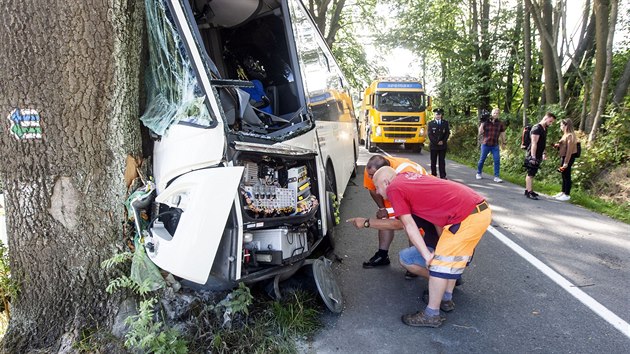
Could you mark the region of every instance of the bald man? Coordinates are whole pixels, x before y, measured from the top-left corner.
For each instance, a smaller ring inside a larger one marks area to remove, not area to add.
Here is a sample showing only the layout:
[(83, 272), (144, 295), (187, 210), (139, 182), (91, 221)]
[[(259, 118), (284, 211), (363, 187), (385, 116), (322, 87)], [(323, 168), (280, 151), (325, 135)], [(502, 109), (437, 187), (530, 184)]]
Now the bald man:
[[(440, 315), (440, 309), (446, 312), (453, 311), (455, 306), (452, 300), (452, 293), (456, 282), (461, 276), (473, 254), (474, 249), (491, 222), (491, 210), (484, 198), (468, 187), (452, 181), (439, 179), (415, 173), (396, 174), (395, 170), (388, 166), (380, 168), (375, 174), (373, 178), (377, 193), (391, 202), (395, 214), (398, 220), (388, 219), (357, 218), (349, 219), (357, 228), (368, 227), (388, 229), (397, 229), (402, 227), (415, 247), (407, 257), (409, 264), (401, 258), (401, 262), (409, 271), (417, 271), (417, 268), (428, 268), (429, 278), (429, 297), (427, 306), (419, 312), (402, 316), (402, 320), (406, 325), (422, 327), (439, 327), (446, 319)], [(428, 221), (434, 224), (440, 237), (435, 249), (429, 249), (422, 237), (414, 220), (414, 216)], [(428, 195), (440, 197), (427, 199)]]

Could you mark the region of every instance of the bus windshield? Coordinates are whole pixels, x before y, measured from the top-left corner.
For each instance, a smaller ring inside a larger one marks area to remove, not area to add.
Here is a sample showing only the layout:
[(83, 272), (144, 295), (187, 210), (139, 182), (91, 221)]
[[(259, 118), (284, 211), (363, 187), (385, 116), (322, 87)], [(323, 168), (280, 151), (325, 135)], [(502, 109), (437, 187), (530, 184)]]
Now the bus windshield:
[(425, 95), (421, 92), (394, 92), (391, 91), (387, 92), (377, 92), (375, 99), (374, 108), (382, 112), (421, 112), (425, 110)]

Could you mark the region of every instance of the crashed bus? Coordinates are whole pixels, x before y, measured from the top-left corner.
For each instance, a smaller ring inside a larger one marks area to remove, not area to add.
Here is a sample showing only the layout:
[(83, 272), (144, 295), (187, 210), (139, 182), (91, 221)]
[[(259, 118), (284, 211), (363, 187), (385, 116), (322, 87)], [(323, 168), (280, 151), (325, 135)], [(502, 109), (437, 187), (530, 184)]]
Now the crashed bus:
[[(181, 278), (211, 289), (227, 289), (240, 282), (251, 283), (268, 279), (277, 282), (291, 275), (303, 265), (313, 263), (314, 277), (326, 278), (332, 275), (326, 262), (309, 259), (314, 249), (333, 242), (333, 228), (338, 222), (339, 203), (350, 177), (355, 174), (358, 151), (358, 131), (345, 78), (303, 4), (297, 0), (234, 1), (230, 0), (164, 0), (147, 7), (149, 54), (147, 89), (148, 103), (141, 120), (153, 137), (153, 166), (154, 188), (132, 202), (136, 214), (148, 209), (151, 221), (144, 227), (136, 223), (148, 256), (157, 266)], [(339, 288), (319, 290), (327, 294), (324, 302), (340, 311)], [(331, 100), (338, 108), (322, 109), (321, 93), (349, 99)], [(329, 278), (317, 283), (328, 283)]]

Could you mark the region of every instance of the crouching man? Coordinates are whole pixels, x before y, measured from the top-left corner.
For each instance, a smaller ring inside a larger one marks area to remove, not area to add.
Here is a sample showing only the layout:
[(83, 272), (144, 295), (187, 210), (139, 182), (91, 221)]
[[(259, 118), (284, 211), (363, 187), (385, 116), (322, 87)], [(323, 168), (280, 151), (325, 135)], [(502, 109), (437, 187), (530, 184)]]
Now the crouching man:
[[(390, 167), (382, 167), (375, 173), (373, 178), (377, 193), (390, 201), (398, 220), (388, 219), (355, 218), (347, 220), (359, 228), (369, 227), (393, 230), (403, 228), (415, 247), (401, 252), (401, 262), (409, 271), (423, 275), (423, 267), (428, 267), (429, 283), (429, 298), (426, 308), (416, 313), (402, 316), (402, 321), (407, 325), (425, 327), (438, 327), (446, 320), (440, 313), (440, 308), (452, 310), (454, 306), (452, 295), (456, 282), (461, 276), (473, 254), (474, 249), (491, 222), (491, 211), (485, 199), (468, 187), (458, 183), (426, 176), (415, 173), (406, 173), (398, 174)], [(434, 251), (427, 246), (414, 220), (414, 216), (434, 224), (440, 236)]]

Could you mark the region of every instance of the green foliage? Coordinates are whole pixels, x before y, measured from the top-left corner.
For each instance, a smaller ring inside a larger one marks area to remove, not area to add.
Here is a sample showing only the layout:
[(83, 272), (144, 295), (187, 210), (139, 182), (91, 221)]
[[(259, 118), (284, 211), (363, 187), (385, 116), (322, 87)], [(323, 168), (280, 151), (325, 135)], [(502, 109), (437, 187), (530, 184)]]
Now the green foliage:
[(110, 258), (101, 262), (101, 268), (106, 269), (110, 269), (118, 265), (131, 261), (133, 254), (132, 252), (121, 252), (123, 253), (116, 254)]
[(589, 147), (584, 143), (582, 145), (582, 157), (578, 160), (574, 166), (574, 176), (577, 183), (589, 190), (597, 180), (604, 174), (617, 166), (621, 165), (630, 160), (630, 113), (625, 111), (625, 115), (612, 110), (612, 114), (608, 117), (600, 130), (600, 134), (596, 142), (593, 146)]
[(284, 303), (278, 302), (272, 302), (273, 319), (279, 330), (284, 332), (289, 336), (297, 336), (306, 333), (312, 333), (319, 325), (318, 319), (319, 311), (309, 305), (310, 300), (307, 294), (303, 292), (294, 292), (291, 300)]
[[(298, 353), (295, 341), (312, 335), (319, 326), (319, 308), (313, 293), (308, 293), (301, 291), (295, 292), (282, 301), (261, 301), (259, 296), (253, 296), (242, 286), (234, 291), (240, 295), (230, 294), (216, 306), (208, 305), (204, 306), (200, 313), (188, 321), (194, 329), (191, 341), (191, 352), (198, 352), (207, 351), (210, 347), (214, 353)], [(245, 300), (251, 295), (250, 312), (236, 311), (230, 313), (231, 319), (226, 327), (225, 317), (230, 308), (234, 310), (241, 307), (237, 303)]]
[(231, 292), (227, 297), (217, 304), (215, 310), (222, 311), (233, 314), (238, 314), (242, 313), (246, 315), (249, 315), (248, 307), (251, 305), (253, 298), (251, 294), (250, 290), (244, 283), (240, 283), (238, 288)]
[(9, 315), (9, 306), (10, 300), (16, 296), (19, 290), (17, 282), (11, 277), (11, 273), (10, 268), (8, 254), (8, 248), (0, 240), (0, 296), (2, 309)]
[[(152, 291), (152, 283), (151, 279), (145, 279), (141, 284), (127, 275), (123, 275), (111, 280), (106, 289), (108, 293), (126, 289), (140, 296), (144, 299), (140, 304), (138, 315), (131, 316), (124, 321), (129, 326), (129, 330), (125, 336), (125, 346), (129, 349), (152, 353), (187, 353), (187, 343), (180, 336), (178, 331), (172, 328), (168, 328), (163, 322), (156, 320), (155, 305), (158, 302), (157, 297), (147, 297)], [(101, 263), (101, 267), (105, 269), (110, 269), (127, 263), (132, 259), (134, 254), (130, 252), (125, 252), (117, 254)]]
[(19, 290), (17, 282), (13, 279), (12, 279), (9, 265), (8, 252), (8, 248), (0, 240), (0, 306), (2, 306), (2, 313), (0, 313), (0, 340), (6, 331), (10, 317), (10, 301), (17, 295)]
[(155, 298), (151, 298), (140, 303), (139, 315), (131, 316), (125, 320), (125, 323), (130, 326), (129, 331), (126, 335), (125, 346), (128, 348), (132, 348), (149, 353), (188, 353), (186, 342), (179, 338), (179, 332), (172, 328), (166, 328), (162, 322), (154, 321), (155, 315), (154, 307), (158, 300)]

